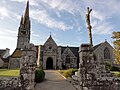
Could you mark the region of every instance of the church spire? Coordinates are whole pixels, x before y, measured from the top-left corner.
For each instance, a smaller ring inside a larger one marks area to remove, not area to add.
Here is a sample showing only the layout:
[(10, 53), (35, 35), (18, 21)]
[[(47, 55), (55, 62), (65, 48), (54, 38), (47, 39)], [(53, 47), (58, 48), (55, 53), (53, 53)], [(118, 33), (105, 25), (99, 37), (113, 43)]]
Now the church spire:
[(18, 48), (23, 48), (25, 43), (29, 43), (30, 41), (30, 24), (29, 11), (29, 1), (27, 1), (27, 4), (24, 15), (21, 17), (20, 28), (19, 26), (18, 34), (17, 47)]
[(19, 24), (24, 24), (23, 19), (23, 14), (21, 17), (21, 23)]
[(25, 11), (24, 18), (27, 17), (29, 17), (29, 0), (27, 2), (26, 10)]
[(19, 23), (23, 26), (24, 24), (24, 26), (28, 26), (28, 29), (30, 25), (29, 12), (29, 0), (27, 2), (27, 3), (24, 15), (22, 15), (21, 19), (21, 23)]

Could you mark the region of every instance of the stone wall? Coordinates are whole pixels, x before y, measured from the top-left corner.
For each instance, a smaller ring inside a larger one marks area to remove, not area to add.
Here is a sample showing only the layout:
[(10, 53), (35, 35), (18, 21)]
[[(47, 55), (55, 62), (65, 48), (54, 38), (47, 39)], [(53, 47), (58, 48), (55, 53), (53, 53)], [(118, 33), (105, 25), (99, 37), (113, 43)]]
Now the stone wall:
[(0, 77), (0, 90), (20, 90), (21, 86), (19, 77)]
[(80, 90), (119, 90), (120, 86), (120, 80), (119, 78), (115, 78), (105, 67), (105, 65), (101, 64), (100, 60), (96, 60), (93, 53), (93, 47), (91, 45), (87, 44), (82, 44), (80, 48), (79, 54), (80, 56), (80, 71), (79, 75), (80, 79), (79, 77), (80, 86)]
[(8, 67), (9, 69), (13, 69), (20, 68), (20, 58), (10, 58)]
[[(97, 60), (98, 58), (100, 61), (104, 60), (102, 61), (107, 61), (113, 63), (115, 59), (114, 60), (113, 47), (111, 47), (109, 43), (106, 41), (102, 43), (101, 44), (101, 45), (92, 52), (95, 54)], [(104, 51), (106, 47), (109, 49), (110, 57), (109, 59), (105, 59), (104, 56)]]
[(2, 59), (0, 57), (0, 68), (2, 68), (4, 63)]
[(36, 59), (36, 50), (34, 45), (32, 44), (26, 44), (24, 49), (22, 51), (22, 57), (20, 59), (20, 76), (18, 77), (0, 77), (0, 90), (34, 90), (35, 82), (34, 83), (35, 75)]
[[(62, 60), (63, 63), (66, 67), (66, 69), (73, 68), (77, 68), (77, 58), (70, 49), (68, 46), (63, 52), (61, 56), (61, 58), (63, 61)], [(69, 63), (66, 63), (67, 61), (66, 57), (67, 59), (67, 55), (70, 61), (67, 62)]]

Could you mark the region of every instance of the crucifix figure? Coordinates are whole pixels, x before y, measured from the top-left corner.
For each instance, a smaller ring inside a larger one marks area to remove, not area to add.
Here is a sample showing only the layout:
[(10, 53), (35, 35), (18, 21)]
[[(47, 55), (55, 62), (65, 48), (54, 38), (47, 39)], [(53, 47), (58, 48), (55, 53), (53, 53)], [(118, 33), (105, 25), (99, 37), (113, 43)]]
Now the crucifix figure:
[(90, 44), (93, 45), (92, 40), (92, 35), (91, 31), (92, 27), (90, 23), (90, 14), (92, 10), (91, 8), (90, 10), (88, 6), (87, 11), (86, 18), (86, 22), (88, 27), (86, 28), (88, 28), (88, 32), (89, 36)]

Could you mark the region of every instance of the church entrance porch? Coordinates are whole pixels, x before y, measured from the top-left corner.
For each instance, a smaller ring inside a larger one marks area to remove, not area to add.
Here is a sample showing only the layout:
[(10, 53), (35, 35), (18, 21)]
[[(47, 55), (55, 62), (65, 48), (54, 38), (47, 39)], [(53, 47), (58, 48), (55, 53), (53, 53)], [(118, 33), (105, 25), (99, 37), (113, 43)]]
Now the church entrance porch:
[(47, 57), (46, 65), (46, 69), (53, 69), (53, 60), (50, 56), (48, 59)]

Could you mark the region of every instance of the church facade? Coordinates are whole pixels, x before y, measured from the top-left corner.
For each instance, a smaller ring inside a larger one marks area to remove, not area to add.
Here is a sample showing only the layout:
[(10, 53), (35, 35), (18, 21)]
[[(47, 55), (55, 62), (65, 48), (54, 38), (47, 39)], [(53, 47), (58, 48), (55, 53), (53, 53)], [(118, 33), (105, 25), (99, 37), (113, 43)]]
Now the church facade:
[[(54, 40), (51, 35), (49, 37), (44, 44), (45, 45), (36, 45), (36, 52), (37, 50), (36, 59), (37, 67), (41, 67), (43, 69), (61, 69), (78, 68), (79, 66), (80, 59), (79, 52), (79, 47), (61, 46), (57, 45), (57, 44)], [(20, 28), (19, 26), (18, 33), (17, 46), (15, 50), (11, 56), (10, 55), (9, 66), (7, 67), (12, 68), (19, 68), (20, 66), (20, 59), (22, 55), (22, 50), (24, 47), (26, 43), (30, 43), (30, 26), (29, 9), (29, 2), (28, 0), (24, 16), (21, 17)], [(97, 60), (104, 61), (108, 61), (112, 63), (114, 62), (113, 49), (111, 45), (106, 41), (94, 46), (93, 45), (94, 55)]]
[[(79, 61), (80, 63), (79, 58), (80, 60), (79, 51), (79, 47), (75, 47), (63, 46), (57, 46), (56, 42), (53, 39), (51, 35), (49, 37), (44, 44), (45, 45), (40, 45), (36, 46), (37, 54), (37, 66), (42, 68), (45, 69), (64, 69), (75, 68), (79, 68)], [(103, 42), (97, 45), (93, 46), (93, 52), (96, 60), (99, 60), (101, 62), (109, 62), (113, 63), (114, 62), (113, 47), (106, 41)]]
[(51, 35), (50, 35), (46, 42), (45, 41), (44, 45), (37, 46), (36, 48), (38, 52), (37, 65), (43, 68), (44, 69), (64, 69), (73, 68), (77, 68), (78, 64), (77, 66), (79, 58), (78, 52), (79, 48), (77, 47), (73, 47), (65, 46), (67, 47), (63, 46), (57, 46), (56, 42), (54, 41)]

